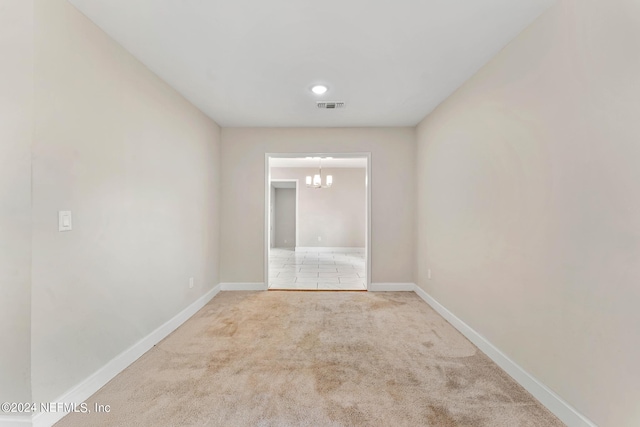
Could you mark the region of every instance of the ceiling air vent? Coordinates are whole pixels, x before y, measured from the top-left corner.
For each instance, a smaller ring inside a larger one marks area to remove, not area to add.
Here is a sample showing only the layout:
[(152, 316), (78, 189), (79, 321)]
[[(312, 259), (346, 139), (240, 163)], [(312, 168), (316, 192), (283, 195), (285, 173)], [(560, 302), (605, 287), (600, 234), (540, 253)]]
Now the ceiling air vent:
[(345, 104), (344, 102), (322, 102), (318, 101), (317, 103), (317, 107), (321, 109), (333, 109), (344, 108)]

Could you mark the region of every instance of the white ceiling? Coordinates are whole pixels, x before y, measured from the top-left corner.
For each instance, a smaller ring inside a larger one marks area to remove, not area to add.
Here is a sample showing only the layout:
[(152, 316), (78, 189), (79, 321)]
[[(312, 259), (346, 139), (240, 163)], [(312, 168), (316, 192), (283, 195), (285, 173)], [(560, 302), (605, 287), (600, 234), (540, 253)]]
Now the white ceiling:
[[(556, 0), (256, 0), (69, 0), (79, 9), (153, 71), (222, 126), (322, 126), (414, 126)], [(337, 110), (319, 110), (315, 100), (346, 101), (346, 108)], [(315, 82), (329, 85), (329, 91), (322, 96), (313, 95), (309, 89)]]
[[(308, 168), (319, 168), (319, 157), (289, 158), (276, 158), (270, 157), (270, 167), (285, 167)], [(367, 162), (367, 158), (339, 158), (331, 157), (333, 158), (322, 157), (322, 168), (366, 168)]]

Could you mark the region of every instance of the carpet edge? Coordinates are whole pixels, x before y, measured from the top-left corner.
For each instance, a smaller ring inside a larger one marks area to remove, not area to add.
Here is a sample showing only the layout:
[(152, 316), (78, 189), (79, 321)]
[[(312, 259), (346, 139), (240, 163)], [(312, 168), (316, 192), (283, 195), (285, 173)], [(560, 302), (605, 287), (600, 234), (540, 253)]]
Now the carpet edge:
[(224, 291), (266, 291), (267, 289), (264, 282), (227, 282), (219, 284), (221, 290)]
[(372, 282), (368, 290), (374, 292), (379, 292), (408, 291), (414, 291), (416, 285), (413, 283), (392, 283)]

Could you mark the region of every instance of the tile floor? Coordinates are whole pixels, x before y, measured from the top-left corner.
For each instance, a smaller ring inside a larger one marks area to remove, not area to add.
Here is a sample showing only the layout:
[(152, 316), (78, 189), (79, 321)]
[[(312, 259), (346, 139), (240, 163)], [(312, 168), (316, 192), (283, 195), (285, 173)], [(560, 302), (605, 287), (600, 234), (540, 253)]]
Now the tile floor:
[(311, 250), (302, 252), (284, 248), (271, 248), (269, 255), (269, 289), (323, 290), (366, 290), (366, 273), (364, 249), (360, 252), (335, 251), (331, 252), (324, 252)]

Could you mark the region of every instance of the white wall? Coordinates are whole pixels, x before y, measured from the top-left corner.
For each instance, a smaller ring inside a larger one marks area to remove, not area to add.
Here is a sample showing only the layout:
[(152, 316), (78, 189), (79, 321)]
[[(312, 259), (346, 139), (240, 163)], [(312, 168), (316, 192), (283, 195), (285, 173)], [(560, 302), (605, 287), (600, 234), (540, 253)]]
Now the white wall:
[[(33, 221), (32, 350), (33, 399), (37, 402), (51, 402), (190, 304), (218, 283), (219, 183), (219, 127), (142, 65), (64, 0), (35, 0), (35, 72), (36, 130), (33, 151)], [(57, 231), (57, 210), (72, 210), (74, 231), (61, 233)], [(188, 278), (194, 276), (195, 288), (188, 289)]]
[(296, 227), (296, 189), (288, 188), (276, 188), (275, 191), (276, 196), (275, 201), (275, 247), (286, 248), (290, 248), (295, 247)]
[[(299, 227), (298, 236), (299, 240), (298, 245), (302, 247), (359, 247), (364, 248), (366, 244), (366, 168), (323, 168), (323, 179), (328, 175), (332, 175), (334, 181), (332, 187), (323, 189), (307, 188), (305, 181), (306, 176), (312, 176), (318, 172), (318, 168), (271, 168), (271, 179), (297, 179), (300, 184), (298, 214)], [(318, 242), (318, 235), (322, 240)]]
[[(640, 309), (640, 4), (636, 1), (565, 0), (547, 12), (419, 125), (417, 161), (417, 279), (419, 285), (524, 368), (601, 427), (640, 426)], [(432, 280), (427, 280), (426, 269), (432, 268)]]
[[(30, 377), (30, 343), (31, 223), (31, 148), (33, 130), (33, 2), (25, 0), (0, 0), (0, 338), (0, 402), (31, 402)], [(0, 412), (0, 417), (7, 415)]]
[(414, 163), (415, 145), (415, 129), (408, 128), (223, 128), (221, 152), (222, 184), (221, 219), (223, 226), (221, 230), (221, 282), (264, 282), (264, 251), (265, 153), (372, 152), (372, 282), (413, 282)]

